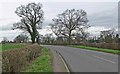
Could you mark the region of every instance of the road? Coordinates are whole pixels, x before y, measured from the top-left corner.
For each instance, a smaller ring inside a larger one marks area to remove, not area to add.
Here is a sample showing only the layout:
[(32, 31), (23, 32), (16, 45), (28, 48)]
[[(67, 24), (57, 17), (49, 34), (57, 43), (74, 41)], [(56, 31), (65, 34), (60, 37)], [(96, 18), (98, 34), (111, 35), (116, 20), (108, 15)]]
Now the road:
[(53, 50), (58, 51), (63, 57), (68, 65), (68, 66), (72, 73), (73, 72), (118, 72), (118, 55), (115, 55), (107, 53), (95, 51), (88, 50), (77, 48), (70, 47), (66, 46), (57, 46), (49, 45), (45, 45), (43, 46)]

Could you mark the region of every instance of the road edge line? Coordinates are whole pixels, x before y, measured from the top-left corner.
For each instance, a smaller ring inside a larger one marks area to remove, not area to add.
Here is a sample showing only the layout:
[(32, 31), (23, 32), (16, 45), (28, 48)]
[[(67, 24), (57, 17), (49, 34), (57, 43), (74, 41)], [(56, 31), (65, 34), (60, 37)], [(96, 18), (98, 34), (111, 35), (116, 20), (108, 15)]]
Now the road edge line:
[(68, 73), (70, 74), (70, 69), (69, 69), (67, 64), (63, 57), (62, 56), (57, 50), (56, 53), (58, 53), (58, 54), (62, 61), (64, 65), (67, 70)]

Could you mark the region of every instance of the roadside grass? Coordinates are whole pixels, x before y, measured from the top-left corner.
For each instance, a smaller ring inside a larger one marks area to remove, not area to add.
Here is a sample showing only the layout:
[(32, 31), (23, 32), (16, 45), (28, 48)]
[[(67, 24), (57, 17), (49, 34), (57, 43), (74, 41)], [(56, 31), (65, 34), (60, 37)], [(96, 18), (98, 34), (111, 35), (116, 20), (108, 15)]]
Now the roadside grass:
[(7, 44), (2, 44), (0, 45), (1, 49), (0, 50), (5, 51), (3, 50), (8, 50), (16, 48), (21, 48), (25, 47), (25, 44), (19, 43), (5, 43)]
[(116, 54), (120, 54), (120, 50), (109, 49), (99, 48), (86, 46), (78, 45), (71, 45), (71, 47), (73, 47), (85, 49), (91, 50), (104, 52), (109, 53)]
[(50, 50), (47, 48), (42, 48), (42, 55), (41, 53), (40, 57), (37, 58), (33, 61), (32, 62), (30, 65), (32, 66), (29, 66), (22, 71), (23, 72), (51, 72), (48, 74), (51, 74), (52, 70), (53, 72), (52, 67), (52, 56)]
[(2, 51), (2, 44), (0, 44), (0, 51)]

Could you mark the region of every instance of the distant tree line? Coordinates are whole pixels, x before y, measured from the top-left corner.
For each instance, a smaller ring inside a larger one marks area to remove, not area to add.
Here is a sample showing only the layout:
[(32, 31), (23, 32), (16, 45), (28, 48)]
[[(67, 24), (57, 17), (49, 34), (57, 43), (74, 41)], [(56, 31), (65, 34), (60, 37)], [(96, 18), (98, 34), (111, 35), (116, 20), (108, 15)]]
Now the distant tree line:
[(100, 32), (100, 36), (98, 37), (94, 36), (94, 37), (89, 39), (88, 42), (93, 43), (120, 43), (120, 39), (119, 34), (115, 34), (114, 31), (115, 30), (105, 30)]
[(17, 36), (16, 36), (14, 40), (14, 42), (20, 43), (24, 43), (28, 42), (29, 39), (27, 35), (21, 34)]

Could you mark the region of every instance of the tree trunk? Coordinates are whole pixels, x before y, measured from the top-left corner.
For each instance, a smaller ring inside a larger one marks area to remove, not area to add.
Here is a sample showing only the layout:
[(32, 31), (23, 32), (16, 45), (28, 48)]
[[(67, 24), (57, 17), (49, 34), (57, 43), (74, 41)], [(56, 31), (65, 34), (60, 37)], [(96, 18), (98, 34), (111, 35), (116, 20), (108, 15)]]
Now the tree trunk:
[(31, 36), (32, 44), (36, 43), (35, 38), (36, 40), (36, 36), (33, 32)]
[(39, 37), (38, 35), (36, 38), (36, 42), (39, 44), (40, 44)]
[(32, 29), (33, 31), (31, 36), (32, 44), (36, 43), (37, 42), (36, 39), (37, 32), (36, 29), (35, 24), (33, 24)]
[(69, 33), (69, 37), (68, 40), (70, 46), (71, 44), (71, 30)]
[(35, 37), (32, 37), (31, 35), (32, 44), (36, 43), (35, 42)]

